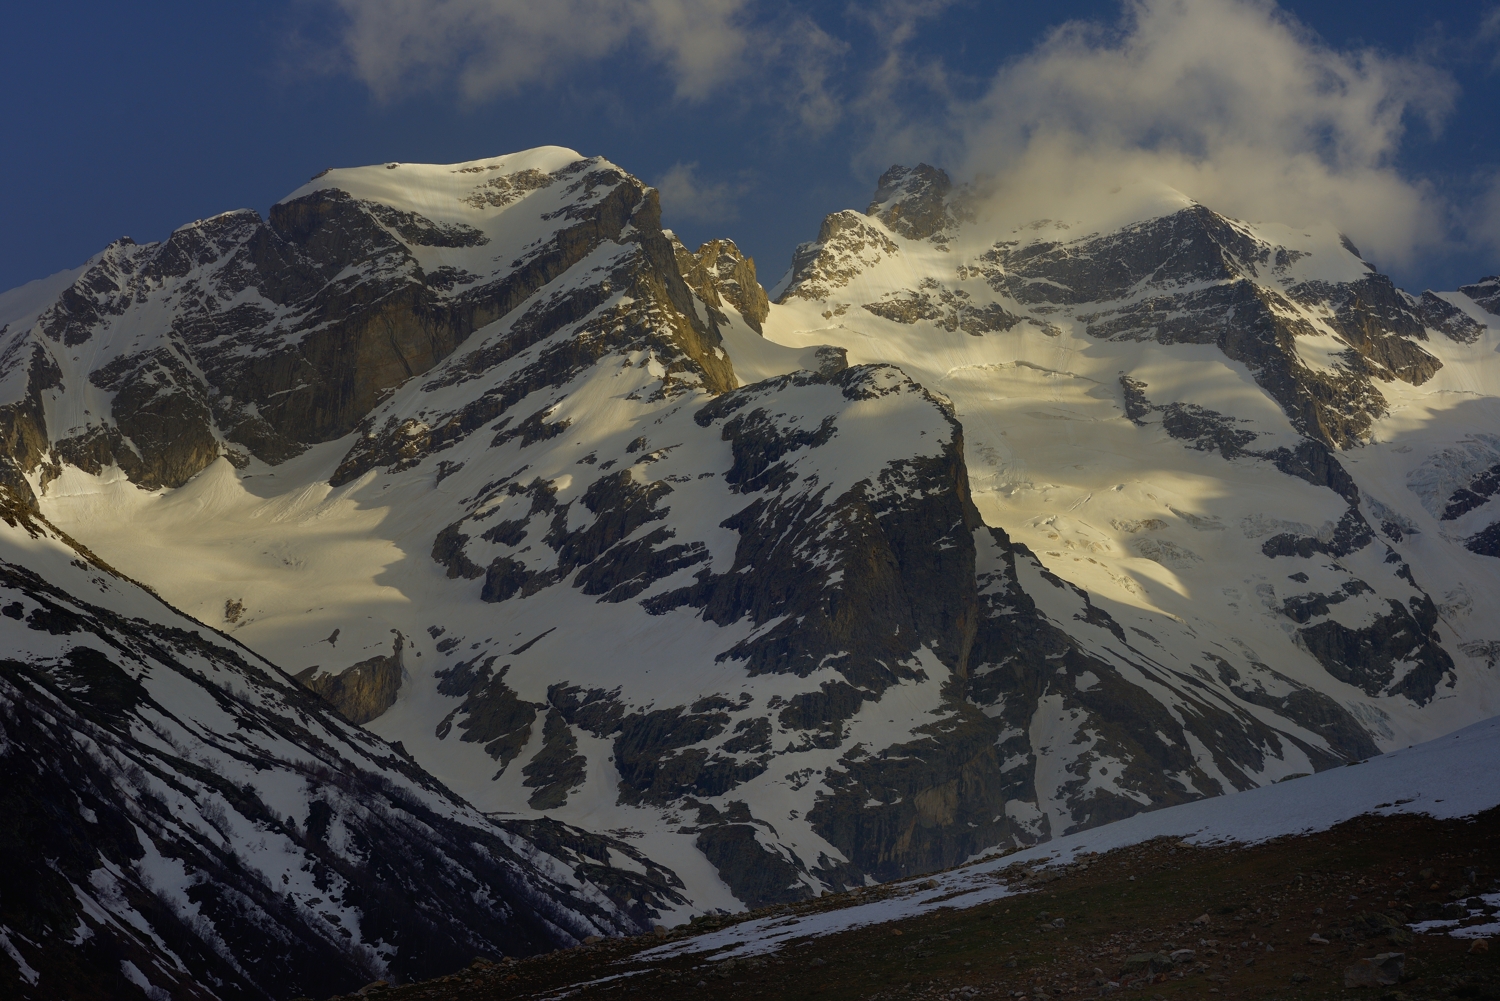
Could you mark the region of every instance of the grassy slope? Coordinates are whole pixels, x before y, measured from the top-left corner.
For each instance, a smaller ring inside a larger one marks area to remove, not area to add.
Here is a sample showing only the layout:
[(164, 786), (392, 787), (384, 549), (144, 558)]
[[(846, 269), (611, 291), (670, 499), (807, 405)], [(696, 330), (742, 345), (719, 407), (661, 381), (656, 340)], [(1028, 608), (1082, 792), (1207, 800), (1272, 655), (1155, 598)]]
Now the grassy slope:
[[(805, 941), (766, 957), (715, 964), (693, 955), (647, 967), (631, 957), (662, 940), (655, 937), (610, 941), (520, 962), (476, 966), (441, 980), (378, 991), (381, 1000), (570, 998), (657, 1001), (680, 998), (834, 999), (940, 997), (1092, 997), (1109, 992), (1131, 954), (1193, 948), (1196, 960), (1148, 982), (1124, 980), (1125, 996), (1149, 998), (1410, 998), (1500, 998), (1500, 942), (1487, 954), (1469, 954), (1469, 943), (1435, 934), (1393, 944), (1366, 915), (1379, 912), (1412, 919), (1416, 907), (1446, 901), (1477, 867), (1479, 887), (1486, 890), (1500, 873), (1500, 809), (1468, 820), (1438, 821), (1419, 816), (1361, 817), (1321, 834), (1285, 838), (1251, 847), (1185, 847), (1164, 839), (1094, 857), (1013, 897), (964, 911), (946, 911)], [(1342, 972), (1353, 960), (1387, 951), (1407, 953), (1407, 981), (1397, 987), (1347, 991)], [(849, 903), (856, 895), (840, 893), (798, 908), (819, 909)], [(693, 929), (670, 932), (669, 940), (724, 923), (699, 921)], [(587, 986), (590, 981), (634, 971), (634, 975)], [(1309, 943), (1314, 931), (1331, 940), (1329, 946)]]

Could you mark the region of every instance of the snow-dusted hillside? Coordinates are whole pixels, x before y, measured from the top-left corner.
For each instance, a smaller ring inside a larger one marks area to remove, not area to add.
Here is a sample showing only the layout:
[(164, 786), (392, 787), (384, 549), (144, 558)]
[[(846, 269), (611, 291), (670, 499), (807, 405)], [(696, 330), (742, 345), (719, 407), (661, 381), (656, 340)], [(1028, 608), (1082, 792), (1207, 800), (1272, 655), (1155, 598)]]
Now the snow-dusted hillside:
[[(1009, 884), (1002, 875), (1026, 866), (1034, 873), (1164, 837), (1195, 845), (1249, 844), (1328, 830), (1357, 816), (1417, 814), (1443, 819), (1472, 817), (1500, 807), (1500, 788), (1491, 780), (1500, 764), (1500, 718), (1471, 725), (1454, 734), (1361, 763), (1359, 769), (1329, 771), (1299, 781), (1261, 788), (1242, 796), (1215, 798), (1139, 815), (1092, 831), (1080, 832), (998, 858), (983, 858), (930, 879), (898, 886), (898, 895), (796, 917), (781, 915), (751, 920), (645, 951), (638, 958), (648, 961), (705, 952), (720, 960), (770, 953), (791, 942), (948, 909), (962, 909), (1035, 890), (1039, 885)], [(1462, 938), (1486, 937), (1497, 932), (1494, 924), (1455, 928), (1457, 920), (1432, 921), (1425, 931), (1443, 930)]]
[(325, 173), (260, 218), (241, 212), (185, 227), (160, 246), (115, 245), (83, 269), (0, 296), (0, 404), (13, 482), (23, 483), (49, 518), (176, 604), (282, 666), (482, 810), (520, 822), (546, 816), (617, 837), (680, 875), (695, 909), (759, 904), (955, 864), (997, 844), (1034, 841), (1175, 803), (1252, 788), (1432, 737), (1499, 711), (1500, 596), (1487, 534), (1500, 456), (1496, 327), (1483, 284), (1413, 299), (1373, 272), (1336, 233), (1230, 221), (1171, 192), (1152, 192), (1104, 220), (1009, 223), (931, 167), (888, 172), (869, 212), (833, 214), (768, 301), (733, 243), (688, 250), (660, 227), (655, 192), (606, 161), (545, 149), (449, 167), (394, 164)]
[(347, 992), (378, 978), (438, 976), (478, 954), (529, 954), (571, 944), (585, 936), (638, 930), (683, 903), (675, 879), (622, 844), (557, 825), (513, 826), (492, 822), (444, 788), (400, 750), (347, 723), (261, 658), (182, 615), (98, 562), (5, 495), (0, 530), (0, 785), (4, 793), (7, 858), (0, 880), (0, 976), (7, 997), (138, 996), (192, 998), (270, 998)]

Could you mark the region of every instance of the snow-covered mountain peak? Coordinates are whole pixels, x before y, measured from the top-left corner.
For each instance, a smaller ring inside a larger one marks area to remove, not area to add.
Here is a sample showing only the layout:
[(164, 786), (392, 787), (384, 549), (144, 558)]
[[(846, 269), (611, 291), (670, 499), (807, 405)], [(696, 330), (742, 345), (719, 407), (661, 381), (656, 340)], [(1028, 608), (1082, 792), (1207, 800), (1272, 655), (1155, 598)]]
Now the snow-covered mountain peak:
[(1005, 219), (933, 166), (888, 171), (868, 208), (830, 214), (769, 303), (751, 263), (729, 239), (689, 248), (661, 228), (655, 191), (608, 162), (548, 148), (471, 164), (333, 171), (258, 217), (219, 216), (149, 248), (119, 247), (54, 290), (0, 299), (18, 321), (2, 335), (13, 470), (50, 518), (199, 617), (231, 632), (485, 810), (614, 830), (679, 874), (697, 908), (767, 902), (951, 864), (978, 851), (1334, 766), (1498, 712), (1492, 540), (1499, 333), (1484, 321), (1488, 290), (1407, 296), (1331, 230), (1234, 220), (1167, 189), (1121, 191), (1120, 210)]
[[(545, 146), (506, 155), (452, 164), (387, 163), (351, 168), (329, 168), (282, 199), (281, 203), (292, 202), (319, 191), (337, 189), (357, 199), (368, 200), (443, 220), (471, 217), (474, 213), (502, 207), (532, 188), (527, 184), (547, 183), (542, 179), (586, 159), (574, 150), (553, 146)], [(601, 158), (591, 158), (590, 164), (604, 170), (613, 166)]]

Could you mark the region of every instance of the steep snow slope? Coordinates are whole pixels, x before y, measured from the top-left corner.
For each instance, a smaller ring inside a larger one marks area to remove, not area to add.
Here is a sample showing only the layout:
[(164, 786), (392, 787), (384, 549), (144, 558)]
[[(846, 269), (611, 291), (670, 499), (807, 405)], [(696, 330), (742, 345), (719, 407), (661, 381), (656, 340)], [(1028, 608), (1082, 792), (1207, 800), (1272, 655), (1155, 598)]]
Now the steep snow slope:
[(436, 976), (480, 953), (532, 953), (571, 943), (586, 935), (634, 931), (682, 902), (671, 874), (652, 867), (625, 846), (556, 825), (525, 829), (496, 824), (447, 791), (400, 750), (344, 722), (274, 667), (183, 615), (81, 552), (6, 496), (0, 533), (0, 786), (4, 792), (7, 859), (0, 880), (0, 976), (7, 997), (124, 996), (269, 999), (353, 990), (375, 978)]
[(325, 173), (260, 219), (246, 212), (187, 226), (162, 245), (111, 247), (51, 302), (16, 294), (0, 352), (8, 458), (47, 516), (202, 620), (219, 625), (415, 759), (480, 809), (522, 825), (544, 816), (619, 837), (680, 875), (695, 909), (759, 904), (950, 865), (994, 845), (1029, 841), (1362, 758), (1496, 713), (1493, 571), (1483, 551), (1495, 337), (1471, 293), (1405, 297), (1333, 233), (1235, 223), (1168, 191), (1098, 227), (1044, 221), (1011, 234), (931, 167), (889, 172), (869, 212), (832, 215), (768, 304), (747, 261), (726, 241), (691, 252), (660, 228), (655, 193), (608, 162), (550, 148), (453, 166), (386, 165)]

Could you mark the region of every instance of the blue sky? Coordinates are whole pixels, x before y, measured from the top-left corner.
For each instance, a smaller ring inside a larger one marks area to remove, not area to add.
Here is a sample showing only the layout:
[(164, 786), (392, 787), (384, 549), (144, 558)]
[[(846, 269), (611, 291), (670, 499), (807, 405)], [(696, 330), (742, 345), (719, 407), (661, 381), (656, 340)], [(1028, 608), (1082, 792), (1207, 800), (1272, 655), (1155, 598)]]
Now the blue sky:
[(879, 171), (892, 162), (935, 161), (959, 176), (1001, 176), (1015, 197), (1080, 198), (1121, 170), (1160, 177), (1229, 214), (1299, 223), (1325, 213), (1407, 289), (1450, 288), (1500, 270), (1500, 4), (1467, 0), (1428, 5), (1382, 0), (1264, 3), (1257, 0), (1063, 0), (1050, 4), (946, 0), (784, 3), (761, 0), (305, 0), (235, 5), (167, 1), (137, 5), (78, 2), (13, 6), (0, 39), (0, 290), (79, 264), (119, 235), (159, 240), (179, 224), (235, 207), (265, 208), (322, 168), (395, 160), (452, 162), (553, 143), (608, 157), (662, 189), (666, 217), (688, 243), (728, 234), (756, 258), (768, 286), (829, 210), (865, 206)]

